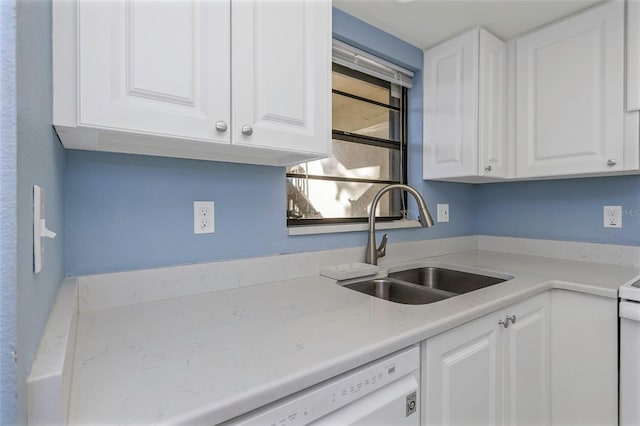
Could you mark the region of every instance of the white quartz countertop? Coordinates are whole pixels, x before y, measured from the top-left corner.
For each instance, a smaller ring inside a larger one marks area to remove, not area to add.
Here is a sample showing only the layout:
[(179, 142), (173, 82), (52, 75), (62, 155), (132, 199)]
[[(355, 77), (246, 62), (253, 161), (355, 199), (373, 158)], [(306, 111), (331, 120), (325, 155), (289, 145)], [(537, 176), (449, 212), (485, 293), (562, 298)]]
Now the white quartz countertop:
[(371, 297), (336, 285), (335, 281), (318, 275), (264, 285), (228, 290), (79, 314), (76, 342), (69, 419), (71, 425), (104, 424), (216, 424), (300, 390), (483, 315), (552, 288), (557, 288), (616, 298), (618, 287), (640, 275), (640, 269), (529, 256), (474, 251), (409, 262), (405, 265), (437, 264), (479, 269), (514, 275), (512, 280), (429, 305), (402, 305)]

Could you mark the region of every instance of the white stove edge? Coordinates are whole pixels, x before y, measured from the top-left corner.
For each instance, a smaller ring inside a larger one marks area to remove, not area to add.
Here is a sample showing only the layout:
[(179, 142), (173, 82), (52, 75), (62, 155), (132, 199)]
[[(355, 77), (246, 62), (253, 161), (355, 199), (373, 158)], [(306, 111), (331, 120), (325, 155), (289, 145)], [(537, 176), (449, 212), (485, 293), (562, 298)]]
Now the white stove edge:
[(640, 286), (636, 283), (640, 283), (640, 277), (635, 278), (637, 279), (633, 279), (621, 286), (619, 290), (619, 298), (632, 301), (640, 302)]

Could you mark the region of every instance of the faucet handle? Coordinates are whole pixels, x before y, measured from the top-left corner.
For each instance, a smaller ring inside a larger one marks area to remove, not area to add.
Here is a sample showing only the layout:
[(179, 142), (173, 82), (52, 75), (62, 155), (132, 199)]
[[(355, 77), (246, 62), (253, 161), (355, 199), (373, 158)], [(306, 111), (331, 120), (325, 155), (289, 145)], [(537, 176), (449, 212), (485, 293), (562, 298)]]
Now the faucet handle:
[(388, 239), (388, 234), (384, 234), (382, 238), (382, 240), (379, 247), (377, 249), (377, 257), (384, 257), (386, 254), (386, 247)]

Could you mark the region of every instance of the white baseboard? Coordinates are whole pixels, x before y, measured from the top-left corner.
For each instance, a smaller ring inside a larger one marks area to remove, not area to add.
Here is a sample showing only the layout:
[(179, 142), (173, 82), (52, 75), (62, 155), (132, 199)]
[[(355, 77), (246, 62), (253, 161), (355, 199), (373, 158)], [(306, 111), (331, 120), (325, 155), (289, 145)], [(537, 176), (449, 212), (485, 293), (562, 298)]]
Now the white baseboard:
[(77, 279), (69, 278), (62, 283), (44, 331), (43, 336), (26, 383), (27, 393), (27, 422), (29, 426), (39, 425), (58, 426), (67, 425), (67, 419), (71, 388), (71, 379), (73, 367), (73, 355), (75, 351), (75, 342), (78, 311), (78, 302)]
[[(364, 247), (351, 248), (289, 254), (142, 270), (94, 275), (78, 277), (79, 312), (102, 310), (115, 307), (161, 300), (293, 279), (318, 274), (321, 267), (364, 261)], [(482, 235), (426, 240), (389, 244), (386, 257), (380, 259), (380, 265), (402, 262), (473, 250), (482, 250), (620, 265), (640, 267), (640, 247), (489, 236)]]
[(495, 251), (499, 252), (547, 257), (567, 260), (584, 261), (624, 266), (640, 267), (640, 247), (619, 245), (591, 243), (550, 240), (544, 240), (493, 236), (477, 235), (477, 250)]
[[(79, 308), (81, 312), (102, 310), (120, 306), (149, 302), (222, 290), (281, 281), (319, 274), (321, 267), (364, 261), (365, 248), (361, 247), (290, 254), (234, 260), (134, 271), (103, 274), (78, 277), (79, 283)], [(471, 236), (459, 237), (388, 244), (386, 257), (380, 259), (380, 265), (407, 260), (420, 259), (476, 249), (476, 236)]]

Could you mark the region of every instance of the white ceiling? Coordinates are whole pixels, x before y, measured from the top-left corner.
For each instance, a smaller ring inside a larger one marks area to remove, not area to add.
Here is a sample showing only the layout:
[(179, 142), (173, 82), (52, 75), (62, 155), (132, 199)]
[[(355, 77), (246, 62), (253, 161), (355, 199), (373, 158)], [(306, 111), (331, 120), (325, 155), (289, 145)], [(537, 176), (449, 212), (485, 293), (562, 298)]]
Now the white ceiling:
[(401, 0), (333, 0), (334, 6), (362, 20), (420, 48), (430, 47), (453, 36), (476, 26), (483, 27), (503, 40), (507, 40), (545, 24), (567, 16), (600, 2), (602, 0), (417, 0), (413, 1)]

